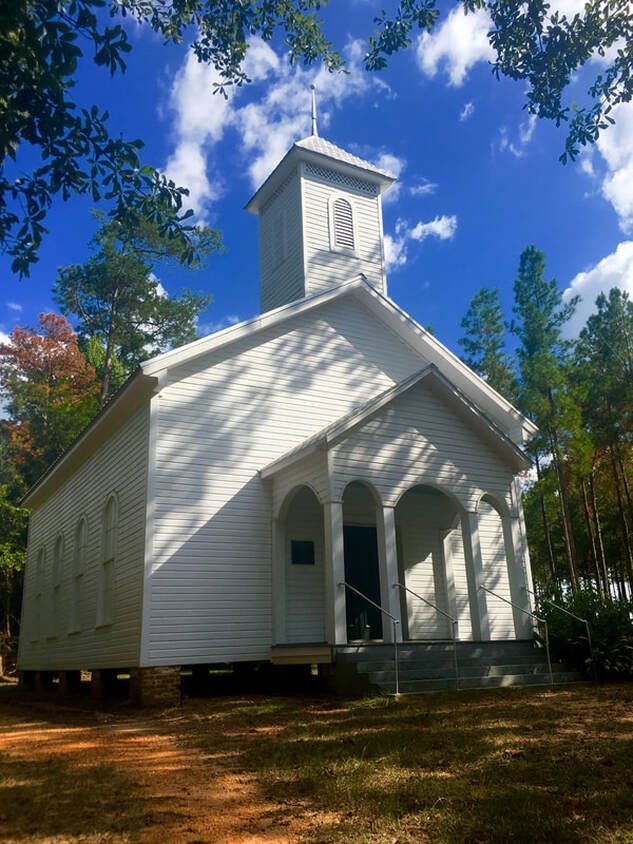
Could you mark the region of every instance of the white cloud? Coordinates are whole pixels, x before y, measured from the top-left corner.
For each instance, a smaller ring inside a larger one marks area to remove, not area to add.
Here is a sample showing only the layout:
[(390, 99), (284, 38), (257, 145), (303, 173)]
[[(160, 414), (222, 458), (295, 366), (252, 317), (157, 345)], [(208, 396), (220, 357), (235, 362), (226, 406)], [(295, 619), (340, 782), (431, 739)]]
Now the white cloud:
[(464, 122), (470, 118), (473, 114), (475, 110), (474, 102), (470, 101), (463, 106), (459, 118), (460, 122)]
[(494, 53), (488, 40), (487, 34), (492, 27), (491, 21), (487, 12), (482, 9), (465, 15), (461, 4), (452, 9), (445, 20), (431, 33), (424, 33), (417, 39), (416, 52), (418, 64), (423, 73), (429, 77), (434, 77), (441, 71), (446, 72), (450, 85), (458, 87), (463, 84), (471, 68), (480, 61), (489, 61), (493, 59)]
[[(378, 76), (368, 74), (362, 70), (363, 46), (360, 41), (351, 41), (344, 50), (349, 74), (331, 74), (325, 68), (305, 70), (298, 66), (291, 67), (261, 39), (252, 38), (244, 68), (254, 83), (268, 80), (259, 100), (245, 102), (249, 92), (257, 91), (256, 85), (228, 90), (228, 99), (213, 93), (214, 72), (205, 65), (200, 65), (192, 54), (188, 55), (174, 81), (170, 95), (170, 103), (174, 116), (176, 145), (164, 169), (176, 182), (190, 188), (189, 207), (194, 208), (200, 220), (204, 220), (212, 202), (222, 194), (222, 186), (217, 174), (222, 171), (220, 163), (214, 168), (213, 149), (229, 130), (237, 133), (246, 161), (246, 170), (254, 188), (260, 185), (294, 142), (310, 133), (310, 83), (317, 87), (319, 127), (326, 128), (330, 121), (331, 109), (340, 107), (346, 99), (377, 89), (390, 90)], [(402, 169), (405, 163), (390, 155), (391, 161)]]
[(457, 229), (457, 219), (456, 215), (442, 215), (441, 217), (437, 216), (431, 221), (427, 223), (420, 222), (409, 231), (409, 237), (417, 241), (422, 241), (431, 236), (439, 238), (441, 240), (452, 239)]
[(384, 239), (385, 261), (385, 266), (387, 271), (393, 270), (406, 264), (407, 262), (407, 253), (405, 239), (404, 237), (394, 237), (386, 233)]
[(633, 229), (633, 103), (626, 103), (613, 108), (612, 115), (616, 122), (599, 136), (596, 146), (606, 165), (606, 169), (603, 174), (602, 187), (603, 196), (612, 204), (620, 220), (620, 226), (626, 231)]
[(0, 344), (10, 344), (11, 340), (9, 335), (2, 331), (0, 331)]
[(406, 167), (406, 160), (387, 152), (383, 152), (372, 160), (378, 168), (394, 176), (397, 180), (382, 197), (383, 204), (393, 203), (398, 200), (402, 191), (403, 183), (399, 180), (402, 173)]
[(417, 196), (433, 195), (436, 192), (438, 185), (427, 179), (423, 179), (419, 183), (410, 187), (409, 191), (412, 195)]
[(242, 320), (236, 314), (229, 314), (224, 316), (219, 320), (214, 322), (201, 324), (198, 327), (198, 331), (201, 336), (206, 336), (234, 325), (238, 324)]
[(6, 304), (8, 309), (15, 312), (20, 312), (23, 310), (23, 306), (21, 304), (14, 302), (7, 302)]
[(429, 237), (436, 237), (441, 240), (452, 239), (457, 229), (457, 216), (441, 215), (428, 222), (419, 222), (414, 226), (410, 226), (403, 220), (397, 220), (394, 235), (385, 234), (385, 261), (387, 271), (394, 270), (406, 264), (408, 260), (408, 246), (411, 241), (422, 242)]
[(624, 241), (619, 244), (615, 252), (605, 257), (594, 266), (586, 271), (578, 273), (563, 293), (564, 300), (568, 301), (572, 296), (579, 295), (581, 300), (576, 312), (565, 328), (568, 337), (575, 337), (584, 326), (588, 317), (595, 309), (595, 301), (600, 292), (607, 292), (613, 287), (621, 288), (633, 296), (633, 241)]
[(536, 115), (530, 115), (527, 121), (519, 125), (518, 136), (514, 141), (510, 141), (508, 127), (502, 127), (500, 131), (501, 137), (499, 143), (499, 148), (501, 152), (508, 151), (518, 158), (523, 157), (526, 149), (532, 138), (535, 130), (537, 118)]

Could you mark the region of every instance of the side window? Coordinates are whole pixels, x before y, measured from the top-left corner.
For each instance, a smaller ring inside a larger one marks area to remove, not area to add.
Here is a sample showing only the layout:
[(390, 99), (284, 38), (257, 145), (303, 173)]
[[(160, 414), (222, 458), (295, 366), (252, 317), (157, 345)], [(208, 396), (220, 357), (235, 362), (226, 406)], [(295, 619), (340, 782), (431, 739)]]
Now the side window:
[(60, 624), (61, 600), (61, 586), (63, 574), (64, 550), (64, 539), (62, 534), (58, 534), (55, 541), (53, 554), (52, 575), (52, 586), (48, 630), (48, 635), (50, 638), (57, 636)]
[(33, 618), (31, 630), (31, 641), (36, 641), (43, 635), (43, 596), (44, 580), (46, 568), (46, 550), (43, 546), (38, 552), (35, 569), (35, 580), (34, 589), (35, 593)]
[(97, 615), (96, 626), (102, 626), (113, 624), (114, 580), (117, 543), (118, 521), (118, 503), (115, 495), (111, 495), (106, 504), (103, 515), (102, 538), (102, 556), (98, 581), (97, 608)]
[(353, 210), (351, 203), (343, 196), (333, 197), (330, 201), (330, 248), (334, 251), (354, 252), (356, 249), (356, 243)]
[(70, 619), (69, 632), (79, 632), (81, 629), (81, 607), (83, 587), (83, 577), (86, 564), (87, 549), (88, 527), (85, 517), (81, 517), (75, 531), (73, 555), (72, 590), (72, 599)]

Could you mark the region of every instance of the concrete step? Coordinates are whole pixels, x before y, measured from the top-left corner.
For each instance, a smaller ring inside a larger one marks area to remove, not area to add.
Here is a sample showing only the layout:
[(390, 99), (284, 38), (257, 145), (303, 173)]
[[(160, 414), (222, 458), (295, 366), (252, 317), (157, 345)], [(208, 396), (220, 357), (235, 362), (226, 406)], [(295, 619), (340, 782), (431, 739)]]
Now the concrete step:
[[(546, 663), (495, 665), (463, 668), (459, 665), (459, 676), (465, 680), (469, 680), (473, 678), (527, 675), (549, 676), (549, 671)], [(455, 677), (454, 666), (447, 666), (432, 668), (415, 668), (399, 665), (399, 676), (402, 681), (434, 679), (451, 679)], [(378, 685), (395, 682), (395, 670), (393, 664), (384, 669), (367, 672), (370, 683)], [(553, 666), (554, 673), (565, 673), (565, 669), (561, 670), (561, 666)]]
[[(547, 664), (546, 654), (535, 651), (528, 655), (506, 654), (493, 659), (487, 659), (483, 657), (464, 658), (461, 654), (457, 655), (459, 665), (466, 671), (474, 671), (491, 666), (522, 665)], [(455, 656), (452, 650), (446, 654), (424, 658), (418, 656), (414, 658), (398, 655), (399, 664), (404, 668), (424, 670), (449, 668), (454, 665)], [(359, 673), (369, 673), (373, 671), (387, 670), (393, 666), (394, 660), (393, 653), (389, 659), (371, 660), (358, 661), (353, 663)]]
[[(512, 686), (550, 686), (550, 679), (548, 674), (508, 674), (500, 676), (492, 676), (460, 678), (459, 689), (491, 688), (498, 688)], [(402, 680), (399, 684), (400, 693), (412, 694), (435, 691), (439, 691), (456, 688), (456, 682), (454, 677), (450, 677), (421, 680)], [(582, 675), (577, 672), (558, 672), (554, 674), (554, 686), (583, 681)], [(393, 694), (395, 682), (388, 682), (375, 684), (376, 688), (387, 694)]]

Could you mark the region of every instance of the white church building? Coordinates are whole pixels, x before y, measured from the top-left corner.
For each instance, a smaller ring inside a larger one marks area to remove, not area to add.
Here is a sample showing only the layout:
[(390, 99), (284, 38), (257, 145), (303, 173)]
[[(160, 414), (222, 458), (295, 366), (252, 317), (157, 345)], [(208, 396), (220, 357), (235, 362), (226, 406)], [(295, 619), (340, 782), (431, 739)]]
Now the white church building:
[(148, 360), (24, 499), (31, 511), (18, 666), (25, 681), (57, 675), (67, 683), (81, 670), (92, 671), (93, 682), (111, 671), (129, 671), (139, 700), (151, 701), (177, 695), (182, 668), (264, 662), (333, 666), (352, 648), (370, 650), (393, 642), (502, 642), (531, 639), (530, 570), (518, 476), (529, 464), (522, 447), (536, 431), (534, 425), (387, 296), (381, 202), (394, 177), (314, 134), (294, 145), (245, 207), (259, 217), (261, 315)]

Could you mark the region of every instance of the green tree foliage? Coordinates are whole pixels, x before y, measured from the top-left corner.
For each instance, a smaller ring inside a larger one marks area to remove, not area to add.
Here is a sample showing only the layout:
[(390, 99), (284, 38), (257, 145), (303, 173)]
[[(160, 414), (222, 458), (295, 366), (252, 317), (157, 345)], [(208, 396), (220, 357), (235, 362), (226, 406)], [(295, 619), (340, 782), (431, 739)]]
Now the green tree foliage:
[[(614, 122), (612, 113), (615, 106), (630, 101), (633, 96), (633, 5), (627, 0), (588, 0), (582, 12), (569, 17), (552, 11), (552, 5), (546, 0), (463, 0), (464, 10), (486, 9), (493, 23), (488, 37), (495, 53), (492, 70), (497, 77), (503, 76), (526, 83), (526, 108), (539, 117), (553, 120), (558, 127), (562, 122), (570, 123), (562, 159), (564, 163), (577, 157), (582, 146), (595, 142), (601, 132)], [(400, 0), (394, 15), (390, 16), (383, 12), (376, 20), (378, 30), (370, 40), (370, 48), (365, 61), (369, 70), (385, 67), (388, 56), (410, 44), (412, 31), (419, 29), (431, 30), (439, 16), (434, 0)], [(578, 104), (564, 99), (574, 74), (592, 59), (603, 59), (593, 65), (597, 69), (587, 92), (587, 104)]]
[(210, 302), (210, 296), (185, 290), (180, 297), (168, 297), (152, 272), (153, 258), (182, 257), (179, 248), (174, 252), (171, 248), (173, 242), (163, 237), (156, 227), (127, 229), (114, 221), (103, 225), (94, 239), (95, 255), (85, 264), (60, 269), (53, 295), (63, 314), (76, 317), (78, 336), (101, 374), (100, 404), (104, 403), (120, 383), (122, 374), (128, 375), (144, 360), (171, 347), (181, 345), (196, 338), (196, 319)]
[[(110, 131), (107, 113), (96, 104), (80, 108), (71, 95), (86, 56), (111, 75), (126, 70), (125, 58), (133, 47), (120, 19), (129, 15), (161, 35), (164, 41), (180, 42), (191, 36), (193, 49), (199, 60), (213, 64), (226, 84), (240, 84), (248, 79), (242, 69), (249, 34), (270, 39), (277, 28), (284, 28), (291, 60), (312, 61), (322, 56), (330, 68), (337, 68), (341, 62), (327, 43), (314, 14), (319, 0), (258, 0), (254, 2), (214, 2), (210, 0), (189, 0), (185, 3), (165, 3), (154, 0), (12, 0), (1, 5), (0, 18), (0, 242), (13, 259), (13, 270), (27, 276), (46, 232), (45, 219), (54, 198), (88, 193), (95, 202), (102, 198), (110, 203), (112, 217), (126, 224), (141, 218), (151, 219), (162, 233), (177, 241), (187, 261), (195, 256), (195, 231), (188, 221), (191, 211), (182, 212), (182, 196), (188, 192), (140, 160), (141, 139), (123, 140)], [(29, 173), (21, 166), (11, 177), (6, 171), (7, 162), (16, 159), (25, 146), (42, 159)]]
[(505, 325), (501, 308), (498, 289), (481, 288), (472, 299), (468, 311), (460, 323), (464, 334), (458, 341), (465, 351), (464, 362), (476, 372), (504, 397), (511, 401), (515, 400), (518, 386), (510, 357), (505, 350)]
[(566, 357), (567, 348), (562, 339), (561, 330), (574, 311), (578, 301), (573, 299), (565, 305), (562, 301), (562, 294), (556, 280), (544, 280), (545, 255), (535, 247), (531, 246), (526, 248), (520, 257), (519, 272), (514, 284), (514, 320), (511, 327), (520, 344), (517, 353), (521, 381), (520, 400), (521, 407), (539, 427), (541, 434), (535, 441), (534, 447), (550, 454), (557, 475), (562, 527), (570, 578), (574, 590), (579, 586), (576, 558), (569, 505), (570, 470), (566, 455), (582, 435), (580, 408), (570, 393)]

